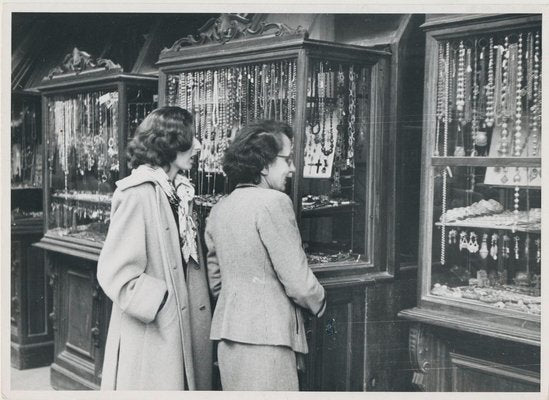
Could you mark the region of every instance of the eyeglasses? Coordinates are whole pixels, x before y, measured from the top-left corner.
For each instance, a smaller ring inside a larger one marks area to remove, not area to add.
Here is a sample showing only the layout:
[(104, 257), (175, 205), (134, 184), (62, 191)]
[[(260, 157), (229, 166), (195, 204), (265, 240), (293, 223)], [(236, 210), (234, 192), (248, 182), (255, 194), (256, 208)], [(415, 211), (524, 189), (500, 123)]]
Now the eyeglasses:
[(293, 156), (294, 155), (290, 154), (285, 156), (283, 155), (278, 155), (275, 157), (282, 158), (286, 161), (286, 162), (288, 166), (292, 166), (293, 164)]

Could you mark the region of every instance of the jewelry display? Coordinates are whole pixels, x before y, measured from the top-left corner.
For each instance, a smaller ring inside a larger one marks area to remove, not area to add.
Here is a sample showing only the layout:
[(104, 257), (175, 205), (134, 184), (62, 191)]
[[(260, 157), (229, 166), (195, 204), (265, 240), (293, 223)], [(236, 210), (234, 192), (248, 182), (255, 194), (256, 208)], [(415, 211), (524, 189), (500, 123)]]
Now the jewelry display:
[(11, 189), (23, 189), (42, 186), (42, 161), (41, 150), (42, 142), (41, 137), (37, 123), (40, 111), (39, 104), (34, 101), (23, 101), (13, 103), (11, 119)]
[(519, 236), (515, 236), (514, 239), (515, 244), (514, 248), (515, 254), (515, 259), (518, 260), (519, 258), (519, 240), (520, 240)]

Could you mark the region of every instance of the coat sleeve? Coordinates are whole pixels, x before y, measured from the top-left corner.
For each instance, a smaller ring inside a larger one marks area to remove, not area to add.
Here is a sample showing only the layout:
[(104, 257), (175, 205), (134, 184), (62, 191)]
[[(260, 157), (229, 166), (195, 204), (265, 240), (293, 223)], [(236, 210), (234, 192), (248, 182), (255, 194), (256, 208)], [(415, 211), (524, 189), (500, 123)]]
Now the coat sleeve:
[(325, 293), (324, 289), (312, 272), (308, 265), (302, 245), (301, 237), (298, 229), (291, 201), (287, 195), (279, 193), (268, 202), (260, 213), (257, 222), (259, 234), (272, 262), (274, 270), (285, 289), (286, 294), (298, 305), (307, 309), (315, 315), (320, 317), (325, 311)]
[(100, 285), (111, 300), (121, 308), (123, 312), (145, 323), (151, 323), (155, 318), (163, 299), (167, 293), (167, 286), (164, 280), (149, 275), (145, 272), (147, 268), (146, 237), (144, 216), (142, 200), (137, 192), (131, 188), (122, 192), (117, 191), (113, 197), (110, 227), (98, 261), (97, 279)]
[(204, 239), (208, 250), (207, 255), (207, 260), (208, 282), (211, 294), (216, 300), (218, 298), (221, 287), (221, 277), (219, 265), (214, 241), (213, 240), (211, 230), (212, 226), (209, 217), (206, 224)]

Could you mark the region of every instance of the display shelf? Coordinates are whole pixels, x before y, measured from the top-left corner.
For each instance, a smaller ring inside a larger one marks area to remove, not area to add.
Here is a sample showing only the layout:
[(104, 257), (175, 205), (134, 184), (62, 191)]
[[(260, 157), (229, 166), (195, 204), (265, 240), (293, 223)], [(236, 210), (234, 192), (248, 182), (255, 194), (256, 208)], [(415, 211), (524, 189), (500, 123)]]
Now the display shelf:
[[(325, 248), (338, 242), (342, 245), (334, 251), (356, 253), (360, 262), (340, 260), (343, 266), (346, 262), (363, 269), (374, 256), (373, 241), (369, 239), (377, 228), (368, 216), (375, 211), (368, 206), (381, 193), (374, 193), (372, 188), (379, 173), (381, 153), (379, 149), (383, 124), (378, 124), (384, 112), (383, 92), (387, 83), (386, 68), (390, 53), (365, 47), (345, 45), (309, 39), (305, 31), (272, 23), (273, 31), (283, 26), (280, 36), (265, 32), (241, 40), (215, 44), (215, 38), (207, 37), (199, 43), (189, 37), (177, 41), (171, 48), (163, 50), (157, 64), (160, 70), (159, 93), (161, 105), (178, 105), (195, 113), (195, 134), (202, 144), (202, 150), (195, 170), (190, 173), (197, 192), (196, 208), (203, 222), (212, 206), (235, 186), (222, 174), (221, 163), (224, 152), (240, 127), (258, 119), (272, 119), (285, 121), (294, 127), (294, 164), (296, 169), (287, 192), (292, 198), (304, 244), (320, 243)], [(307, 194), (321, 198), (345, 200), (311, 209), (302, 199)]]

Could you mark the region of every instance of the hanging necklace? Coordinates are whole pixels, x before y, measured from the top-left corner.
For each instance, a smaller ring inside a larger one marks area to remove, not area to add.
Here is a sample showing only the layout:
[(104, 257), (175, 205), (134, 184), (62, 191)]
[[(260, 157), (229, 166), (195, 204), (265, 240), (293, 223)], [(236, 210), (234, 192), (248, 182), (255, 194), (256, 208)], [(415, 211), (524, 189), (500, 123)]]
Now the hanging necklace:
[(444, 60), (444, 47), (443, 43), (439, 43), (438, 66), (437, 98), (437, 105), (436, 116), (437, 120), (436, 124), (435, 141), (435, 146), (433, 154), (435, 156), (439, 156), (439, 141), (441, 125), (444, 121), (444, 95), (445, 95), (444, 91), (445, 83), (444, 81), (446, 64)]
[[(441, 252), (440, 259), (441, 265), (445, 265), (445, 256), (446, 248), (445, 244), (446, 234), (446, 222), (447, 216), (446, 212), (447, 192), (447, 169), (445, 168), (442, 173), (442, 215), (441, 238)], [(447, 157), (448, 133), (449, 100), (450, 82), (450, 71), (448, 67), (446, 70), (445, 89), (445, 100), (444, 105), (445, 109), (446, 121), (444, 125), (443, 148), (443, 156)], [(448, 66), (450, 59), (450, 43), (446, 42), (446, 53), (448, 56)], [(463, 233), (460, 238), (464, 238)]]
[[(519, 33), (518, 44), (517, 58), (516, 91), (516, 103), (515, 138), (515, 144), (514, 148), (515, 152), (515, 156), (520, 156), (522, 151), (522, 141), (521, 143), (522, 135), (521, 129), (522, 115), (522, 80), (523, 76), (522, 71), (522, 33)], [(526, 140), (524, 140), (524, 144), (526, 144)]]
[(176, 102), (181, 108), (186, 109), (187, 109), (186, 94), (186, 74), (184, 73), (180, 73), (179, 77), (178, 94), (177, 102)]
[(475, 40), (474, 47), (475, 51), (473, 57), (473, 68), (472, 75), (473, 73), (472, 102), (472, 111), (471, 134), (471, 139), (472, 147), (470, 155), (473, 156), (477, 156), (476, 144), (477, 137), (478, 131), (478, 103), (479, 89), (477, 77), (477, 40)]
[(465, 49), (463, 41), (460, 41), (458, 51), (457, 85), (456, 96), (456, 102), (457, 118), (458, 122), (457, 127), (457, 136), (456, 145), (454, 151), (454, 156), (465, 156), (463, 132), (462, 128), (464, 124), (465, 96)]
[(348, 125), (349, 123), (348, 132), (348, 141), (347, 158), (346, 163), (347, 167), (354, 168), (354, 147), (355, 133), (356, 105), (355, 101), (356, 89), (356, 76), (354, 70), (354, 65), (349, 65), (349, 94), (348, 117)]
[(486, 112), (485, 123), (488, 128), (492, 127), (494, 123), (494, 72), (494, 44), (492, 36), (489, 41), (489, 51), (488, 74), (488, 83), (486, 87)]
[[(532, 104), (530, 108), (531, 129), (532, 145), (532, 157), (538, 157), (540, 132), (539, 129), (539, 124), (541, 113), (540, 101), (541, 97), (540, 92), (540, 60), (541, 62), (540, 53), (540, 35), (539, 31), (536, 31), (534, 41), (532, 83)], [(533, 168), (530, 173), (530, 180), (535, 179), (539, 173), (537, 168)]]

